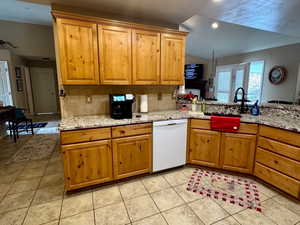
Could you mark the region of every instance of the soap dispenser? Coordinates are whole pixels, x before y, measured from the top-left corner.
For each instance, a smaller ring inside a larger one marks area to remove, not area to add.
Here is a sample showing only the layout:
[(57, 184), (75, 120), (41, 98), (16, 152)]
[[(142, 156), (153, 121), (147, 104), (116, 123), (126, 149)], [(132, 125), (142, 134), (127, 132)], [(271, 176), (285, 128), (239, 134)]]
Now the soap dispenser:
[(258, 116), (260, 114), (260, 110), (258, 104), (258, 99), (252, 107), (251, 105), (250, 111), (251, 115)]

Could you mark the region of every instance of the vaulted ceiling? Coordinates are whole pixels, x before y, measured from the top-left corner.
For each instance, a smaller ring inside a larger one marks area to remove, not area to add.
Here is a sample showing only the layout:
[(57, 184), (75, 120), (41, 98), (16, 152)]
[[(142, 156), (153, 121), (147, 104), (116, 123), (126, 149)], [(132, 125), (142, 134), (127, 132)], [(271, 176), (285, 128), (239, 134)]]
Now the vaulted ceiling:
[[(50, 12), (52, 3), (64, 5), (92, 11), (99, 14), (100, 16), (104, 13), (111, 14), (124, 18), (133, 19), (147, 23), (160, 24), (164, 25), (171, 24), (183, 24), (190, 32), (187, 44), (187, 52), (192, 55), (196, 55), (208, 58), (214, 48), (220, 56), (234, 54), (295, 43), (300, 42), (300, 0), (1, 0), (0, 9), (0, 20), (7, 20), (48, 25), (51, 25), (51, 16)], [(220, 21), (220, 28), (217, 30), (212, 30), (209, 25), (214, 21)]]
[[(163, 23), (179, 24), (196, 14), (221, 21), (247, 26), (258, 29), (296, 36), (300, 36), (300, 28), (299, 24), (300, 18), (300, 0), (23, 0), (23, 1), (40, 3), (44, 4), (57, 3), (81, 8), (85, 8), (101, 12), (108, 12), (124, 16), (134, 17), (147, 20), (161, 21)], [(0, 0), (5, 2), (9, 1), (13, 2), (17, 0)]]

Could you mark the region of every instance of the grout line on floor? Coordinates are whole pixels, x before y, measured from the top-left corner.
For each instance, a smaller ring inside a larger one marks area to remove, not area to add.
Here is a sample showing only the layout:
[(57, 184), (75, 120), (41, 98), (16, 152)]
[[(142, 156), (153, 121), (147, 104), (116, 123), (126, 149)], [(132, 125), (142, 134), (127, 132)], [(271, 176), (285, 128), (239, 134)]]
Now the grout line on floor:
[[(35, 198), (36, 194), (38, 190), (38, 188), (35, 190), (35, 192), (29, 205), (25, 214), (25, 218), (24, 216), (22, 223), (20, 224), (24, 224), (25, 222), (25, 220), (28, 214), (29, 210), (32, 205)], [(42, 176), (43, 178), (46, 172), (46, 167), (48, 166), (50, 159), (51, 158), (49, 158), (45, 168), (43, 172), (43, 174)], [(41, 183), (42, 180), (42, 177), (39, 182), (38, 187), (39, 187)]]
[[(154, 203), (159, 212), (160, 216), (161, 215), (165, 221), (167, 225), (169, 225), (169, 224), (164, 216), (163, 216), (161, 211), (151, 195), (151, 194), (146, 187), (143, 181), (141, 181), (142, 184), (147, 192), (151, 199)], [(153, 192), (151, 193), (156, 193), (154, 192)], [(159, 191), (161, 191), (160, 189)]]
[(131, 225), (132, 221), (129, 214), (125, 201), (120, 190), (120, 186), (118, 184), (117, 187), (122, 200), (122, 204), (123, 203), (128, 217)]
[(94, 221), (94, 225), (96, 225), (96, 215), (95, 210), (94, 197), (94, 191), (91, 192), (92, 197), (92, 201), (93, 211)]

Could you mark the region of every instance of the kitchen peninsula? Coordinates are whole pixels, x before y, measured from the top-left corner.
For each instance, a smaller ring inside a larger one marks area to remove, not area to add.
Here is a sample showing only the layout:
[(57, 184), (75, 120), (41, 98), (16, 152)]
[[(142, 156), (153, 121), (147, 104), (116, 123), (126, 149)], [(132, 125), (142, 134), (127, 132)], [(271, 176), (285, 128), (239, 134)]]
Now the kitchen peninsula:
[[(93, 116), (81, 116), (63, 119), (60, 126), (62, 150), (64, 157), (66, 189), (70, 190), (82, 187), (146, 173), (151, 173), (152, 139), (152, 122), (162, 120), (189, 119), (188, 135), (187, 164), (198, 165), (239, 172), (253, 175), (298, 198), (300, 193), (300, 131), (299, 106), (288, 106), (267, 104), (262, 106), (262, 116), (242, 115), (240, 129), (235, 133), (226, 133), (210, 130), (210, 116), (189, 114), (189, 112), (174, 111), (151, 112), (138, 118), (119, 120), (114, 120), (105, 115)], [(212, 104), (207, 107), (207, 111), (227, 111), (234, 112), (238, 105), (220, 105)], [(96, 155), (101, 155), (102, 159), (97, 160)]]

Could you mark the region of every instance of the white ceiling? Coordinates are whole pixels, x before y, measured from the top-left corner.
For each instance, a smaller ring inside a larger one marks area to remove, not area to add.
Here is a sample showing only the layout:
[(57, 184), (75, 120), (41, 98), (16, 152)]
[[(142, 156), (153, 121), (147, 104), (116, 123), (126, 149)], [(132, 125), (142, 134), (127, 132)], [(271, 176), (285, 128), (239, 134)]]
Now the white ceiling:
[[(90, 10), (97, 12), (102, 12), (114, 14), (123, 17), (139, 19), (145, 22), (149, 22), (165, 24), (179, 24), (183, 23), (189, 29), (190, 33), (187, 43), (187, 53), (191, 55), (197, 55), (206, 58), (210, 58), (212, 49), (215, 49), (218, 56), (229, 55), (252, 51), (300, 42), (300, 12), (300, 0), (1, 0), (0, 9), (0, 20), (6, 20), (29, 23), (51, 25), (50, 3), (57, 3)], [(219, 30), (212, 30), (209, 25), (215, 20), (221, 21)], [(284, 34), (288, 34), (289, 36), (277, 34), (272, 32)], [(244, 26), (233, 25), (238, 24)]]
[(0, 5), (0, 20), (5, 20), (19, 22), (37, 24), (47, 25), (51, 25), (52, 21), (51, 20), (51, 13), (50, 15), (51, 7), (48, 5), (44, 5), (26, 2), (15, 0), (1, 0)]
[(300, 37), (293, 37), (276, 33), (265, 31), (255, 29), (238, 25), (223, 22), (219, 22), (219, 28), (215, 30), (211, 28), (211, 25), (215, 20), (203, 16), (195, 15), (182, 24), (181, 29), (191, 32), (190, 33), (187, 38), (187, 53), (194, 56), (199, 56), (207, 59), (211, 58), (213, 48), (214, 49), (217, 57), (232, 55), (249, 52), (270, 48), (292, 44), (296, 43), (300, 43)]
[[(116, 14), (148, 20), (160, 21), (164, 23), (179, 24), (196, 14), (219, 20), (226, 22), (252, 27), (258, 29), (287, 34), (300, 37), (300, 28), (299, 24), (300, 18), (300, 0), (22, 0), (24, 1), (44, 3), (42, 4), (57, 3), (82, 8), (90, 9), (94, 11), (110, 12)], [(17, 0), (11, 0), (12, 3)]]

